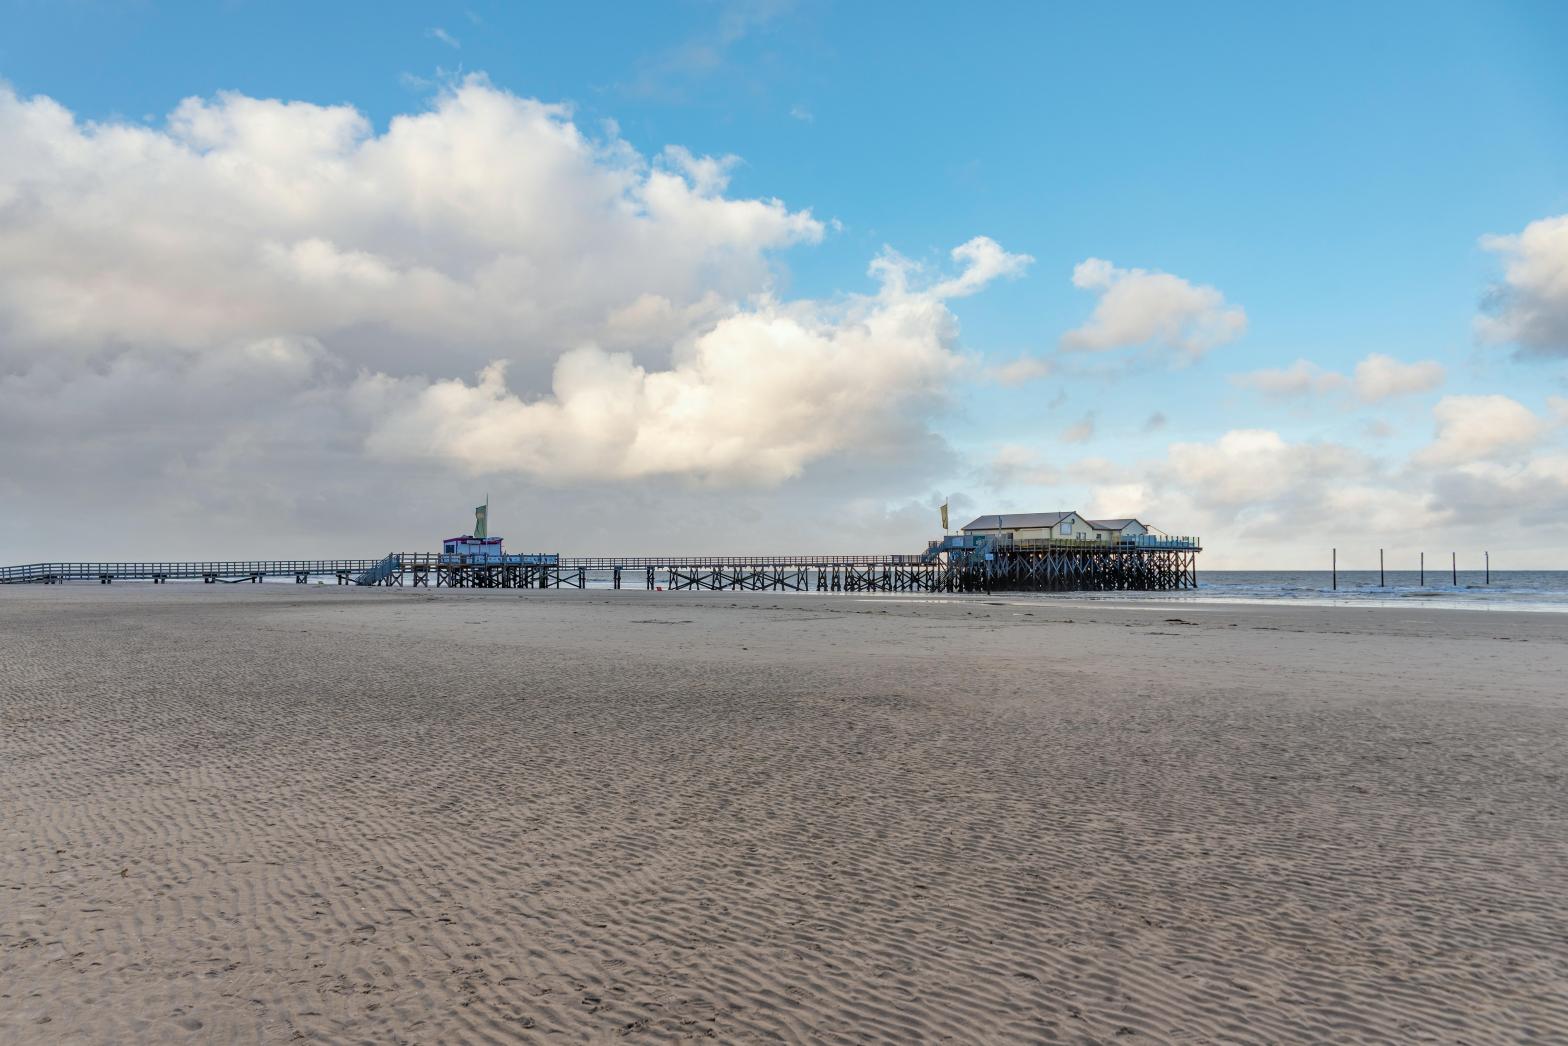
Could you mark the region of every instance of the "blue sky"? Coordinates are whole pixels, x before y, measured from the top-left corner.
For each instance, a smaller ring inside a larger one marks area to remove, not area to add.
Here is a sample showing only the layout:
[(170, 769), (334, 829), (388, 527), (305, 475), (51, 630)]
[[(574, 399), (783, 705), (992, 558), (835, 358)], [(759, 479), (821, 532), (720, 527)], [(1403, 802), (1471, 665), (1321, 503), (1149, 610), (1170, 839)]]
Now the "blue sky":
[[(569, 5), (1, 3), (0, 76), (20, 99), (51, 98), (79, 121), (161, 128), (183, 98), (236, 94), (358, 109), (380, 135), (398, 115), (426, 111), (473, 73), (509, 96), (565, 104), (584, 135), (613, 136), (648, 159), (675, 144), (698, 156), (734, 156), (725, 198), (773, 200), (826, 224), (819, 237), (763, 247), (775, 296), (823, 303), (877, 290), (867, 264), (887, 246), (935, 273), (953, 268), (947, 252), (978, 235), (1034, 260), (1022, 273), (947, 304), (960, 325), (963, 368), (946, 382), (947, 402), (921, 417), (930, 437), (905, 483), (872, 484), (882, 509), (865, 540), (912, 541), (914, 506), (944, 495), (977, 511), (1064, 507), (1123, 494), (1128, 512), (1183, 511), (1196, 518), (1156, 520), (1170, 530), (1222, 527), (1234, 565), (1273, 565), (1300, 537), (1259, 534), (1304, 507), (1279, 498), (1209, 505), (1192, 489), (1154, 492), (1144, 478), (1178, 444), (1212, 444), (1231, 431), (1270, 431), (1290, 446), (1346, 448), (1365, 486), (1401, 485), (1434, 541), (1480, 540), (1444, 503), (1483, 481), (1522, 484), (1523, 454), (1558, 454), (1557, 397), (1568, 395), (1567, 346), (1476, 334), (1483, 300), (1504, 277), (1504, 256), (1479, 242), (1568, 212), (1568, 7), (1558, 4), (1083, 5), (671, 4), (568, 10)], [(1246, 312), (1245, 331), (1190, 360), (1151, 344), (1063, 354), (1060, 339), (1090, 317), (1097, 295), (1072, 284), (1074, 267), (1089, 258), (1174, 276)], [(1290, 395), (1265, 393), (1239, 376), (1307, 362), (1345, 376), (1371, 354), (1442, 365), (1441, 384), (1368, 401), (1332, 384)], [(1540, 419), (1528, 436), (1463, 453), (1431, 452), (1442, 397), (1505, 396)], [(852, 440), (810, 459), (773, 489), (830, 515), (848, 488), (831, 479), (834, 455), (855, 455)], [(1024, 356), (1049, 364), (1051, 374), (1012, 387), (983, 379), (986, 369)], [(999, 453), (1052, 470), (1045, 483), (994, 468)], [(1441, 459), (1458, 473), (1443, 488), (1421, 487), (1410, 476)], [(1554, 530), (1543, 558), (1568, 567), (1568, 535)], [(1550, 455), (1532, 478), (1558, 475)], [(137, 537), (161, 533), (151, 513)]]

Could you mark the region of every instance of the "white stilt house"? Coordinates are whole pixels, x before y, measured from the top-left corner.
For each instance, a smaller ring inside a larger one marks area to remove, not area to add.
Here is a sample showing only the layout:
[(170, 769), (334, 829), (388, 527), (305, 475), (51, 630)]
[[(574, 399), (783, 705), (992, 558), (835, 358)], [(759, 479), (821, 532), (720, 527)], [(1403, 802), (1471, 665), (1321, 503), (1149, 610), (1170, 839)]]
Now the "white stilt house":
[(1049, 541), (1103, 541), (1109, 543), (1121, 543), (1149, 534), (1150, 528), (1135, 518), (1092, 520), (1075, 511), (998, 514), (980, 516), (962, 528), (965, 535), (982, 535), (1001, 543), (1019, 543)]

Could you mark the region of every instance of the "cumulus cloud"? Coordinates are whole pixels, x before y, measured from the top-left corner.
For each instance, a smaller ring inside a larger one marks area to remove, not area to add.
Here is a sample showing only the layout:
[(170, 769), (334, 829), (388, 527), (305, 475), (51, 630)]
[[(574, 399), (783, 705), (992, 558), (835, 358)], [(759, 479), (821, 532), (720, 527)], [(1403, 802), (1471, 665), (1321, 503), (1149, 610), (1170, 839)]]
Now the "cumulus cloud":
[(1332, 478), (1341, 479), (1358, 475), (1365, 470), (1365, 459), (1349, 448), (1333, 443), (1290, 443), (1272, 429), (1231, 430), (1215, 441), (1203, 443), (1187, 442), (1172, 444), (1167, 455), (1175, 477), (1191, 490), (1200, 491), (1211, 504), (1231, 506), (1275, 501), (1285, 495)]
[(1459, 464), (1482, 461), (1517, 452), (1536, 443), (1547, 432), (1547, 423), (1526, 406), (1504, 395), (1457, 395), (1444, 397), (1432, 408), (1437, 427), (1434, 441), (1417, 455), (1420, 461), (1441, 464)]
[(1552, 543), (1564, 533), (1564, 516), (1568, 511), (1568, 454), (1556, 448), (1512, 462), (1482, 461), (1444, 470), (1436, 475), (1432, 488), (1441, 502), (1451, 508), (1454, 518), (1481, 520), (1508, 519), (1513, 525), (1513, 534), (1483, 531), (1477, 535), (1495, 551), (1500, 544), (1526, 543), (1519, 564), (1534, 567), (1553, 552)]
[(1517, 234), (1482, 237), (1481, 246), (1503, 257), (1504, 279), (1492, 292), (1487, 313), (1477, 319), (1478, 332), (1488, 341), (1516, 343), (1527, 353), (1556, 356), (1568, 355), (1568, 214), (1533, 221)]
[(1446, 379), (1446, 369), (1434, 360), (1405, 363), (1387, 355), (1374, 353), (1358, 362), (1351, 376), (1327, 370), (1305, 359), (1299, 359), (1286, 368), (1263, 369), (1233, 376), (1233, 383), (1250, 388), (1269, 396), (1283, 398), (1351, 392), (1360, 402), (1371, 404), (1398, 396), (1428, 391), (1441, 385)]
[(422, 113), (398, 117), (378, 136), (356, 110), (226, 95), (183, 102), (163, 127), (81, 124), (53, 101), (0, 91), (0, 191), (6, 200), (0, 267), (0, 320), (13, 352), (93, 352), (129, 343), (193, 350), (248, 338), (310, 334), (352, 362), (395, 371), (422, 371), (436, 358), (471, 370), (500, 355), (552, 364), (562, 347), (586, 341), (627, 349), (669, 347), (616, 343), (607, 318), (642, 299), (661, 299), (678, 313), (717, 294), (728, 302), (768, 287), (770, 251), (822, 237), (821, 223), (776, 201), (723, 197), (726, 162), (673, 150), (651, 164), (618, 139), (592, 140), (579, 131), (564, 108), (515, 97), (471, 77)]
[(1446, 380), (1446, 369), (1435, 361), (1422, 361), (1407, 364), (1387, 355), (1374, 353), (1359, 362), (1354, 371), (1353, 386), (1357, 398), (1364, 402), (1373, 403), (1397, 396), (1429, 391), (1438, 387)]
[(1277, 567), (1295, 563), (1317, 566), (1330, 545), (1338, 545), (1345, 554), (1353, 541), (1367, 543), (1374, 551), (1382, 535), (1397, 534), (1407, 540), (1413, 532), (1444, 526), (1453, 516), (1433, 491), (1431, 475), (1387, 464), (1353, 447), (1330, 441), (1294, 441), (1271, 429), (1231, 430), (1212, 440), (1172, 443), (1161, 458), (1101, 467), (1088, 499), (1090, 512), (1133, 516), (1167, 532), (1202, 536), (1206, 548), (1205, 563), (1210, 569)]
[(429, 384), (372, 377), (362, 382), (355, 395), (377, 421), (369, 441), (372, 451), (396, 459), (430, 457), (455, 463), (474, 472), (516, 471), (562, 481), (585, 472), (620, 479), (669, 474), (767, 484), (798, 476), (807, 463), (836, 451), (885, 445), (916, 424), (959, 366), (954, 318), (942, 303), (947, 297), (979, 289), (978, 268), (992, 276), (1012, 270), (994, 244), (971, 242), (953, 253), (969, 265), (962, 274), (922, 290), (911, 289), (907, 271), (884, 258), (874, 268), (884, 278), (881, 292), (832, 307), (809, 301), (787, 305), (767, 298), (721, 320), (678, 353), (671, 368), (649, 371), (630, 357), (590, 347), (567, 352), (556, 364), (551, 395), (528, 401), (506, 389), (504, 365), (488, 366), (474, 385), (455, 379)]
[[(1172, 442), (1162, 453), (1139, 460), (1097, 458), (1055, 462), (1047, 481), (1058, 487), (1082, 481), (1088, 488), (1081, 506), (1093, 515), (1134, 516), (1167, 532), (1200, 535), (1207, 549), (1202, 565), (1209, 569), (1306, 567), (1326, 569), (1330, 547), (1337, 547), (1343, 569), (1376, 567), (1378, 548), (1388, 548), (1390, 568), (1413, 564), (1419, 550), (1458, 549), (1462, 562), (1487, 550), (1522, 569), (1562, 565), (1561, 549), (1568, 538), (1568, 457), (1557, 427), (1505, 396), (1450, 396), (1437, 405), (1438, 440), (1415, 453), (1376, 454), (1332, 440), (1291, 438), (1273, 429), (1235, 429), (1208, 440)], [(1033, 458), (1017, 451), (992, 464), (991, 475), (1015, 485)], [(1508, 518), (1510, 526), (1497, 528), (1497, 518)]]
[(1212, 286), (1196, 285), (1172, 274), (1140, 269), (1122, 269), (1105, 260), (1091, 257), (1074, 267), (1073, 285), (1100, 295), (1090, 319), (1082, 326), (1062, 335), (1061, 348), (1071, 351), (1107, 351), (1130, 346), (1170, 349), (1186, 359), (1193, 359), (1240, 336), (1246, 330), (1245, 310), (1227, 303), (1223, 295)]
[[(612, 482), (650, 518), (677, 520), (663, 482), (725, 478), (803, 505), (813, 497), (872, 496), (887, 485), (864, 474), (867, 460), (934, 470), (947, 460), (928, 423), (961, 359), (951, 302), (1022, 270), (1028, 260), (981, 236), (957, 247), (950, 270), (929, 274), (889, 251), (873, 262), (879, 290), (818, 301), (781, 298), (775, 279), (780, 251), (822, 239), (824, 223), (775, 199), (730, 196), (734, 158), (701, 156), (676, 146), (646, 157), (614, 134), (587, 135), (564, 107), (518, 97), (471, 77), (377, 132), (355, 109), (229, 95), (184, 101), (162, 124), (84, 123), (53, 101), (0, 90), (0, 433), (13, 452), (0, 475), (0, 498), (11, 504), (89, 504), (78, 491), (116, 500), (118, 531), (154, 535), (156, 554), (189, 518), (185, 533), (336, 534), (348, 518), (381, 534), (404, 525), (375, 508), (375, 492), (404, 481), (460, 505), (475, 472), (575, 484), (584, 492), (554, 496), (561, 521), (607, 517), (597, 486)], [(731, 510), (799, 525), (801, 512), (735, 495), (702, 506), (714, 518)], [(40, 530), (20, 511), (0, 521), (0, 541)], [(400, 501), (399, 513), (426, 516), (429, 498)]]

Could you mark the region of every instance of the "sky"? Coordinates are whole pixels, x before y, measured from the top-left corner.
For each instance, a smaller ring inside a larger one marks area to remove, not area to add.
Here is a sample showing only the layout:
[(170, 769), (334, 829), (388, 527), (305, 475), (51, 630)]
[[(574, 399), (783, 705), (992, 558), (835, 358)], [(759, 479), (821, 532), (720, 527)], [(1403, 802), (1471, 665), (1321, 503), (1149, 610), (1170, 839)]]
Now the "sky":
[(348, 556), (424, 550), (468, 527), (483, 498), (510, 550), (576, 554), (909, 552), (938, 536), (943, 501), (958, 525), (981, 513), (1073, 509), (1203, 538), (1207, 569), (1343, 566), (1399, 565), (1423, 551), (1522, 569), (1568, 568), (1568, 62), (1568, 5), (1544, 3), (974, 5), (786, 2), (590, 5), (0, 0), (0, 560)]

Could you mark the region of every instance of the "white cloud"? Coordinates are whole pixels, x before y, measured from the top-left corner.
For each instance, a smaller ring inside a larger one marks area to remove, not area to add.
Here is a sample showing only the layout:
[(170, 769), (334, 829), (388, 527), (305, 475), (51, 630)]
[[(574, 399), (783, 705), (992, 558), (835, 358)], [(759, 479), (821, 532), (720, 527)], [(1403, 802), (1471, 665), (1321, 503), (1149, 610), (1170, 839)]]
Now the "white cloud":
[(721, 194), (727, 163), (673, 150), (651, 165), (619, 140), (592, 141), (579, 132), (565, 109), (511, 96), (472, 78), (440, 97), (431, 111), (397, 118), (378, 136), (355, 110), (229, 96), (183, 102), (162, 129), (119, 124), (81, 125), (49, 99), (22, 100), (0, 90), (0, 193), (23, 202), (4, 211), (0, 266), (0, 318), (12, 353), (93, 352), (125, 344), (154, 344), (195, 351), (212, 344), (289, 334), (316, 336), (349, 362), (393, 371), (472, 370), (499, 356), (549, 365), (564, 347), (586, 341), (633, 350), (669, 347), (616, 342), (607, 318), (648, 295), (664, 299), (678, 313), (716, 294), (730, 302), (769, 286), (768, 252), (823, 236), (821, 223), (774, 200), (729, 199)]
[(1288, 367), (1262, 370), (1232, 376), (1232, 382), (1273, 397), (1293, 397), (1311, 394), (1324, 394), (1343, 390), (1350, 383), (1343, 375), (1327, 371), (1305, 359), (1298, 359)]
[(1354, 560), (1353, 544), (1373, 550), (1391, 534), (1408, 541), (1415, 533), (1446, 525), (1453, 515), (1432, 490), (1432, 472), (1394, 469), (1355, 448), (1331, 442), (1289, 440), (1271, 429), (1232, 430), (1211, 441), (1173, 443), (1162, 458), (1102, 468), (1088, 500), (1091, 512), (1134, 516), (1166, 532), (1199, 535), (1207, 548), (1203, 565), (1210, 569), (1265, 568), (1325, 563), (1329, 546), (1338, 546), (1346, 556), (1341, 565)]
[(1022, 356), (1004, 364), (996, 365), (987, 369), (986, 374), (989, 379), (997, 384), (1010, 387), (1015, 387), (1050, 376), (1054, 369), (1050, 361), (1032, 356)]
[[(240, 549), (246, 537), (320, 536), (406, 543), (409, 518), (427, 518), (431, 499), (464, 503), (472, 472), (496, 472), (493, 489), (523, 497), (522, 476), (556, 483), (550, 532), (580, 541), (583, 518), (617, 520), (622, 533), (682, 535), (688, 502), (717, 519), (737, 514), (797, 533), (826, 499), (873, 498), (947, 465), (949, 452), (928, 425), (962, 359), (950, 302), (1028, 264), (984, 237), (959, 246), (951, 272), (924, 274), (889, 251), (875, 261), (879, 292), (790, 302), (774, 288), (778, 251), (821, 240), (825, 225), (777, 200), (728, 196), (732, 160), (670, 147), (650, 160), (614, 135), (586, 136), (565, 108), (516, 97), (471, 77), (377, 132), (357, 110), (228, 95), (184, 101), (162, 125), (80, 122), (56, 102), (0, 91), (0, 433), (9, 454), (0, 501), (40, 507), (0, 518), (0, 543), (65, 532), (41, 525), (75, 507), (115, 502), (118, 542), (153, 535), (130, 554), (176, 553), (175, 534)], [(432, 493), (387, 516), (377, 494), (404, 481)], [(757, 493), (714, 499), (681, 481), (723, 478)], [(645, 521), (634, 528), (603, 492), (609, 482)], [(48, 554), (33, 538), (19, 555)]]
[(1433, 413), (1437, 426), (1435, 441), (1419, 453), (1418, 460), (1429, 463), (1454, 465), (1481, 461), (1504, 455), (1523, 457), (1522, 451), (1536, 443), (1547, 432), (1547, 423), (1524, 405), (1504, 395), (1447, 395), (1434, 406)]
[(1134, 482), (1103, 483), (1094, 487), (1090, 499), (1085, 507), (1090, 519), (1110, 519), (1139, 518), (1131, 507), (1149, 504), (1150, 492), (1145, 484)]
[(1265, 369), (1233, 376), (1233, 383), (1253, 389), (1266, 395), (1282, 398), (1351, 392), (1363, 403), (1376, 403), (1397, 396), (1428, 391), (1441, 385), (1446, 379), (1445, 367), (1433, 360), (1406, 364), (1388, 355), (1373, 353), (1356, 364), (1352, 377), (1326, 370), (1305, 359), (1298, 359), (1287, 368)]
[(922, 291), (909, 288), (907, 274), (882, 261), (883, 291), (833, 308), (809, 301), (786, 305), (767, 298), (724, 318), (678, 353), (670, 369), (647, 371), (626, 354), (611, 354), (590, 346), (567, 353), (556, 364), (551, 395), (529, 402), (506, 389), (504, 365), (488, 366), (474, 386), (454, 379), (430, 385), (375, 377), (362, 382), (355, 395), (376, 421), (369, 447), (398, 461), (428, 457), (457, 464), (473, 472), (519, 472), (561, 481), (586, 473), (620, 479), (669, 474), (770, 485), (798, 475), (809, 462), (842, 450), (886, 446), (924, 416), (959, 366), (954, 318), (942, 303), (947, 296), (979, 289), (971, 270), (1011, 271), (993, 257), (992, 246), (955, 252), (971, 269)]
[[(1437, 410), (1440, 438), (1436, 446), (1410, 455), (1381, 456), (1333, 441), (1291, 439), (1272, 429), (1233, 429), (1212, 440), (1173, 442), (1162, 455), (1142, 460), (1097, 458), (1055, 463), (1053, 484), (1082, 480), (1089, 488), (1082, 506), (1093, 515), (1136, 517), (1166, 532), (1201, 535), (1207, 550), (1200, 566), (1207, 569), (1327, 568), (1330, 548), (1339, 548), (1341, 569), (1376, 568), (1378, 548), (1388, 549), (1390, 569), (1413, 568), (1419, 550), (1455, 549), (1475, 563), (1484, 549), (1520, 568), (1566, 565), (1561, 551), (1568, 539), (1568, 455), (1553, 429), (1520, 405), (1500, 395), (1446, 398)], [(992, 466), (992, 474), (1003, 480), (1017, 476), (1030, 459), (1019, 457), (1010, 473)]]
[(1247, 329), (1244, 309), (1229, 305), (1217, 288), (1196, 285), (1171, 274), (1140, 269), (1122, 269), (1103, 259), (1089, 258), (1074, 268), (1073, 285), (1099, 293), (1099, 299), (1088, 322), (1062, 336), (1061, 348), (1072, 351), (1101, 351), (1140, 346), (1167, 348), (1191, 360), (1240, 336)]
[(427, 36), (440, 42), (454, 49), (461, 49), (461, 42), (442, 27), (433, 27), (427, 31)]
[(789, 109), (788, 114), (791, 118), (801, 122), (808, 123), (814, 122), (814, 115), (810, 109), (803, 105), (799, 104), (795, 104)]
[(1357, 398), (1364, 402), (1373, 403), (1397, 396), (1429, 391), (1438, 387), (1446, 380), (1445, 368), (1435, 361), (1423, 361), (1407, 364), (1387, 355), (1373, 353), (1357, 364), (1354, 373), (1353, 385)]
[(1189, 489), (1200, 492), (1211, 504), (1230, 505), (1275, 501), (1288, 494), (1326, 479), (1354, 477), (1364, 471), (1365, 463), (1352, 449), (1337, 444), (1291, 443), (1272, 430), (1232, 430), (1210, 443), (1172, 443), (1167, 454), (1174, 476)]
[(1548, 355), (1568, 355), (1568, 214), (1532, 221), (1519, 234), (1485, 236), (1480, 245), (1504, 257), (1504, 281), (1496, 288), (1489, 303), (1489, 313), (1477, 319), (1478, 332), (1489, 341), (1517, 343), (1524, 351)]
[(989, 237), (977, 236), (953, 249), (950, 253), (952, 258), (962, 266), (959, 275), (936, 285), (930, 292), (939, 298), (963, 297), (974, 293), (997, 278), (1016, 278), (1035, 260), (1029, 255), (1009, 253)]

